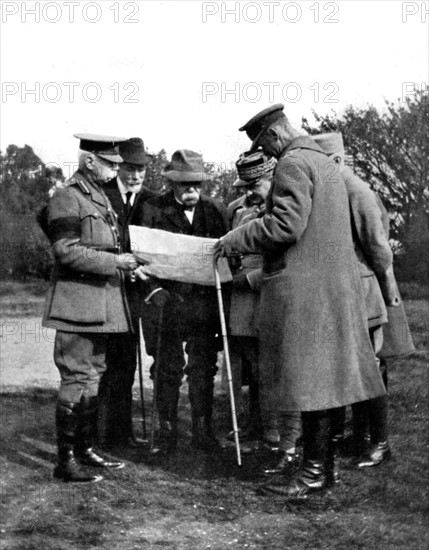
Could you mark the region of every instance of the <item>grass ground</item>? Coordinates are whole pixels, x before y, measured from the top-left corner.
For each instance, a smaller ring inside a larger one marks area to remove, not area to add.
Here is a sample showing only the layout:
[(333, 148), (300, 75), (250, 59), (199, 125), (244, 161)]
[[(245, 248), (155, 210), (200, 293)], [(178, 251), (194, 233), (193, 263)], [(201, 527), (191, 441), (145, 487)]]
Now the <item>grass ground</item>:
[[(427, 505), (428, 413), (428, 301), (415, 299), (405, 303), (417, 351), (390, 364), (389, 377), (391, 442), (394, 454), (392, 461), (370, 471), (360, 472), (353, 469), (348, 458), (340, 459), (341, 480), (332, 492), (299, 502), (286, 502), (281, 499), (258, 496), (255, 490), (262, 481), (256, 474), (259, 454), (244, 455), (242, 468), (237, 467), (233, 448), (228, 448), (221, 455), (209, 456), (190, 447), (189, 405), (185, 394), (181, 398), (179, 447), (177, 455), (159, 464), (150, 464), (147, 452), (119, 451), (115, 454), (127, 461), (126, 470), (110, 473), (104, 483), (88, 486), (59, 483), (52, 479), (55, 451), (54, 417), (55, 391), (28, 389), (18, 394), (3, 394), (1, 404), (1, 472), (2, 476), (0, 549), (5, 550), (145, 549), (198, 550), (202, 549), (313, 550), (425, 550), (429, 546)], [(216, 424), (220, 431), (226, 432), (229, 425), (227, 399), (217, 388), (216, 400)], [(13, 298), (5, 294), (11, 300), (7, 307), (13, 311)], [(146, 398), (150, 408), (150, 391)]]

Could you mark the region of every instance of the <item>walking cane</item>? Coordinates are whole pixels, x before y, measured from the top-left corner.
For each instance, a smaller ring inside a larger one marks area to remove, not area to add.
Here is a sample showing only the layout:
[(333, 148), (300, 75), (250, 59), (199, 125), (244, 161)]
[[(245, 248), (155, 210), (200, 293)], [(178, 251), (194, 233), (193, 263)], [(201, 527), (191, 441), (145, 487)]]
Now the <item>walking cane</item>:
[(154, 367), (153, 397), (152, 406), (151, 422), (150, 445), (150, 452), (154, 453), (155, 425), (155, 421), (157, 409), (157, 394), (159, 367), (158, 363), (160, 358), (161, 348), (162, 329), (163, 321), (163, 311), (164, 307), (162, 306), (159, 310), (159, 314), (157, 326), (158, 329), (157, 334), (156, 353)]
[(221, 329), (226, 366), (231, 408), (234, 437), (237, 455), (237, 462), (240, 467), (242, 465), (241, 458), (240, 443), (239, 443), (237, 419), (235, 406), (235, 402), (233, 388), (232, 375), (229, 352), (225, 318), (222, 295), (221, 285), (219, 271), (216, 259), (214, 257), (213, 261), (215, 281), (218, 303)]
[(143, 372), (142, 349), (142, 343), (143, 339), (142, 324), (141, 318), (139, 316), (138, 323), (138, 328), (137, 351), (137, 360), (139, 375), (140, 396), (141, 406), (142, 425), (143, 433), (143, 439), (147, 442), (146, 415), (145, 410), (144, 391), (143, 380)]

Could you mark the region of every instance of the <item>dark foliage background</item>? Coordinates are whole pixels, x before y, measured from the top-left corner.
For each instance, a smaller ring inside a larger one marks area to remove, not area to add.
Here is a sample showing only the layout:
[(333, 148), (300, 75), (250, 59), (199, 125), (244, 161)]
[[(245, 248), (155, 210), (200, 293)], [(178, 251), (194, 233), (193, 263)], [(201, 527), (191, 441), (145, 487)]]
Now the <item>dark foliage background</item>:
[[(408, 96), (405, 102), (392, 103), (386, 100), (386, 108), (381, 112), (371, 105), (363, 108), (347, 107), (342, 116), (333, 112), (322, 117), (313, 111), (315, 122), (311, 125), (307, 118), (302, 118), (302, 128), (311, 135), (329, 131), (342, 131), (347, 152), (353, 156), (355, 171), (364, 180), (380, 195), (391, 217), (391, 231), (392, 245), (396, 254), (396, 271), (399, 279), (420, 282), (427, 282), (429, 270), (429, 190), (428, 182), (429, 144), (427, 130), (429, 123), (429, 104), (427, 96), (417, 90), (414, 96)], [(51, 194), (65, 179), (60, 168), (48, 168), (28, 144), (21, 148), (9, 144), (4, 155), (0, 153), (1, 170), (0, 177), (0, 212), (1, 250), (0, 279), (12, 278), (24, 280), (30, 276), (48, 278), (51, 268), (51, 259), (48, 240), (37, 223), (36, 216)], [(231, 186), (237, 176), (235, 170), (211, 163), (206, 163), (206, 170), (213, 178), (202, 187), (204, 193), (227, 204), (239, 196), (240, 190)], [(161, 174), (168, 160), (165, 150), (161, 150), (153, 156), (146, 175), (145, 185), (158, 192), (164, 192), (169, 186)]]

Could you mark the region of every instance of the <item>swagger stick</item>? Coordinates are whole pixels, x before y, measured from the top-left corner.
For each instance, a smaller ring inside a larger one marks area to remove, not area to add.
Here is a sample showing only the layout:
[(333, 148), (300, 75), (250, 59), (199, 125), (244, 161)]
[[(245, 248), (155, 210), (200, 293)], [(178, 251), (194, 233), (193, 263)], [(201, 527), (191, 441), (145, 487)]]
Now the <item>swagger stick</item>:
[(241, 466), (241, 454), (238, 433), (238, 429), (234, 395), (233, 389), (232, 374), (230, 360), (228, 343), (226, 326), (220, 278), (217, 261), (214, 257), (214, 272), (218, 303), (221, 329), (226, 366), (231, 408), (234, 437), (236, 448), (238, 465)]
[(140, 397), (141, 405), (142, 424), (143, 432), (143, 438), (146, 442), (147, 438), (146, 418), (145, 407), (144, 395), (143, 376), (143, 372), (142, 349), (142, 343), (143, 339), (142, 326), (141, 318), (139, 316), (138, 323), (138, 328), (137, 351), (137, 359), (139, 374)]
[(153, 398), (152, 405), (151, 425), (150, 444), (150, 452), (155, 452), (154, 446), (155, 432), (155, 421), (157, 409), (157, 398), (158, 378), (161, 349), (162, 328), (163, 322), (163, 311), (164, 307), (162, 306), (159, 310), (159, 314), (157, 328), (158, 329), (157, 336), (156, 354), (155, 358), (154, 367)]

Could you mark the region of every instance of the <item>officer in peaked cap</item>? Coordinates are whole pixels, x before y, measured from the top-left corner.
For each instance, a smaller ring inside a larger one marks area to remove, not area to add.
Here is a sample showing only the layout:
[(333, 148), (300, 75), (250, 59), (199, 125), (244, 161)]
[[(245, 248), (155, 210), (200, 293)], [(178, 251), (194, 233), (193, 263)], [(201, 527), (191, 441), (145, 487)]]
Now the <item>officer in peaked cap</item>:
[[(385, 390), (371, 345), (360, 283), (354, 259), (352, 234), (347, 192), (341, 174), (332, 177), (332, 162), (310, 136), (301, 136), (283, 113), (283, 105), (277, 104), (259, 113), (242, 127), (252, 141), (252, 147), (261, 146), (265, 154), (278, 160), (264, 216), (234, 229), (219, 240), (214, 249), (215, 256), (237, 253), (246, 254), (257, 252), (263, 253), (263, 276), (260, 306), (260, 359), (261, 393), (273, 409), (302, 412), (304, 452), (301, 468), (281, 485), (267, 485), (264, 491), (290, 497), (300, 497), (326, 488), (334, 482), (334, 456), (330, 436), (334, 421), (333, 410), (342, 406), (384, 395)], [(332, 330), (336, 335), (328, 336), (326, 331)]]
[(58, 450), (58, 462), (53, 477), (70, 482), (98, 482), (102, 477), (81, 469), (81, 465), (103, 469), (124, 467), (122, 462), (103, 458), (93, 448), (98, 408), (97, 397), (100, 378), (106, 368), (105, 359), (108, 334), (130, 331), (130, 318), (123, 286), (124, 273), (138, 268), (131, 254), (120, 253), (119, 235), (116, 216), (102, 187), (115, 176), (120, 162), (119, 145), (121, 138), (88, 134), (75, 134), (80, 141), (79, 168), (62, 189), (57, 190), (48, 203), (47, 213), (48, 231), (52, 246), (55, 262), (44, 310), (43, 326), (56, 329), (54, 360), (60, 374), (61, 380), (56, 409), (56, 419)]
[(263, 110), (249, 120), (246, 124), (239, 128), (239, 131), (245, 131), (248, 136), (252, 141), (250, 152), (255, 151), (259, 146), (259, 141), (264, 132), (275, 122), (281, 118), (286, 119), (283, 110), (285, 105), (278, 103), (280, 104), (275, 104)]

